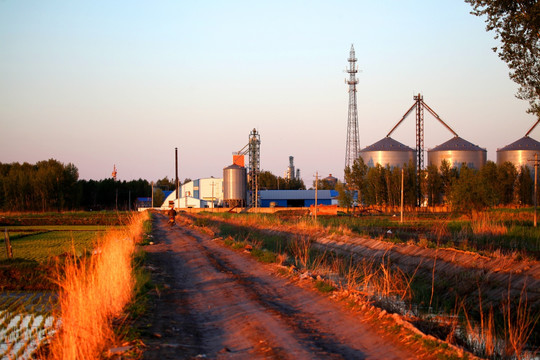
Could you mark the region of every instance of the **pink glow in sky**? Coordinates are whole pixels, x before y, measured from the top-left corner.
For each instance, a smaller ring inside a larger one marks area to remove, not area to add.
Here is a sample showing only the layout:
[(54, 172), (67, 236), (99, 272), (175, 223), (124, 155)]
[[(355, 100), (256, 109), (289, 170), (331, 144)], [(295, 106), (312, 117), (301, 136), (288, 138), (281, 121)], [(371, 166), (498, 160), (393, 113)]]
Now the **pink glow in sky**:
[[(485, 32), (484, 20), (469, 14), (470, 6), (457, 0), (427, 1), (198, 1), (90, 1), (86, 2), (5, 0), (0, 2), (0, 162), (35, 162), (52, 158), (77, 165), (82, 179), (109, 178), (115, 163), (120, 180), (142, 179), (153, 180), (174, 175), (174, 147), (179, 148), (181, 178), (222, 177), (222, 169), (232, 163), (231, 153), (246, 145), (250, 129), (257, 128), (261, 136), (261, 168), (283, 176), (291, 154), (309, 188), (316, 170), (325, 177), (329, 172), (342, 179), (345, 154), (348, 95), (344, 80), (350, 46), (354, 44), (359, 67), (358, 104), (361, 148), (382, 139), (413, 103), (413, 94), (422, 93), (425, 100), (461, 137), (488, 150), (488, 160), (496, 160), (496, 150), (522, 137), (536, 120), (525, 112), (528, 103), (515, 98), (517, 85), (509, 79), (507, 67), (490, 48), (497, 45), (492, 33)], [(453, 136), (426, 113), (425, 149), (437, 146)], [(391, 136), (408, 146), (415, 147), (413, 116)], [(539, 138), (538, 129), (530, 135)]]

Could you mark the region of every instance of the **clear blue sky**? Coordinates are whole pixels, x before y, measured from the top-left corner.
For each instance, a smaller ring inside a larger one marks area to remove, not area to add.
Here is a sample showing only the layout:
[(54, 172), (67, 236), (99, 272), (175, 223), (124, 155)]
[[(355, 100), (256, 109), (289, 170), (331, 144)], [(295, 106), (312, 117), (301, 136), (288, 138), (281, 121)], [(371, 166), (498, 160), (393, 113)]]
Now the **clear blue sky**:
[[(375, 1), (55, 1), (0, 0), (0, 162), (35, 162), (51, 158), (76, 164), (83, 179), (101, 179), (109, 177), (115, 163), (121, 180), (142, 179), (153, 180), (174, 175), (174, 147), (179, 147), (180, 178), (222, 177), (222, 169), (232, 163), (231, 153), (247, 144), (249, 132), (256, 127), (261, 135), (261, 168), (283, 176), (291, 154), (309, 188), (315, 174), (343, 176), (347, 122), (348, 93), (344, 80), (350, 46), (354, 44), (359, 65), (358, 108), (361, 148), (382, 139), (413, 103), (413, 94), (421, 92), (425, 100), (462, 138), (488, 149), (488, 159), (496, 160), (496, 149), (519, 139), (533, 124), (536, 118), (526, 113), (527, 103), (514, 97), (518, 85), (509, 80), (507, 67), (490, 48), (498, 44), (485, 29), (484, 20), (469, 14), (469, 5), (457, 0)], [(453, 136), (426, 113), (425, 146), (432, 149)], [(391, 136), (408, 146), (415, 147), (414, 120), (413, 116)], [(540, 129), (531, 134), (538, 139)]]

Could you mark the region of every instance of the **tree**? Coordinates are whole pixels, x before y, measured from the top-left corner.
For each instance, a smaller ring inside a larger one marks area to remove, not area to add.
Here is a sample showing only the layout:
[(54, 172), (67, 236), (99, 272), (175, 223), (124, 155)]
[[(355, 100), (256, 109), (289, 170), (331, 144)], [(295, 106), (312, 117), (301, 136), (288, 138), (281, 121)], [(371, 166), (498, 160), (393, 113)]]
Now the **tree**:
[(507, 63), (510, 70), (510, 78), (519, 85), (517, 97), (528, 101), (530, 105), (528, 112), (534, 114), (540, 119), (540, 3), (536, 0), (464, 0), (473, 7), (472, 14), (478, 16), (486, 15), (486, 31), (495, 31), (495, 38), (500, 40), (502, 46), (493, 48), (500, 58)]
[(428, 205), (432, 206), (440, 204), (440, 199), (442, 191), (442, 180), (438, 170), (437, 166), (433, 164), (429, 164), (427, 168), (427, 172), (426, 191), (428, 199)]
[(487, 196), (485, 188), (481, 185), (480, 177), (476, 171), (469, 168), (464, 163), (459, 172), (459, 176), (453, 185), (450, 194), (450, 201), (454, 211), (459, 212), (466, 213), (471, 217), (473, 212), (482, 210), (488, 206)]
[(517, 171), (514, 165), (510, 162), (505, 162), (497, 167), (497, 179), (496, 188), (498, 195), (500, 204), (504, 204), (504, 205), (512, 203), (514, 199), (514, 192), (515, 184), (517, 177)]
[(498, 179), (499, 167), (492, 161), (487, 161), (485, 165), (481, 168), (479, 173), (481, 185), (486, 189), (487, 201), (490, 206), (494, 206), (500, 204), (500, 198), (498, 190)]
[(456, 168), (451, 167), (451, 164), (446, 159), (441, 161), (440, 170), (442, 184), (443, 194), (445, 201), (449, 199), (452, 188), (452, 186), (457, 179), (458, 175), (458, 172)]
[(154, 188), (154, 192), (153, 201), (152, 207), (159, 206), (161, 206), (163, 203), (165, 199), (165, 196), (163, 192), (160, 188)]
[(155, 184), (155, 186), (165, 190), (174, 190), (176, 189), (175, 180), (171, 179), (170, 180), (167, 176), (162, 179), (157, 180)]
[(341, 207), (346, 207), (348, 212), (349, 208), (353, 205), (353, 195), (352, 190), (348, 189), (346, 185), (339, 181), (338, 181), (335, 188), (338, 192), (338, 198), (337, 196), (338, 204)]
[(525, 166), (521, 166), (519, 174), (517, 180), (517, 191), (518, 195), (519, 203), (525, 205), (529, 205), (533, 203), (534, 199), (534, 183), (531, 172), (530, 173), (529, 167)]
[(363, 204), (363, 195), (365, 191), (366, 183), (366, 177), (368, 170), (368, 166), (364, 162), (363, 158), (359, 157), (353, 162), (352, 167), (346, 167), (344, 172), (345, 182), (349, 189), (357, 191), (358, 194), (357, 199), (358, 204)]
[(281, 183), (281, 187), (282, 189), (284, 185), (284, 181), (273, 174), (269, 171), (261, 171), (259, 174), (259, 187), (260, 189), (269, 190), (278, 189), (279, 185), (279, 183)]

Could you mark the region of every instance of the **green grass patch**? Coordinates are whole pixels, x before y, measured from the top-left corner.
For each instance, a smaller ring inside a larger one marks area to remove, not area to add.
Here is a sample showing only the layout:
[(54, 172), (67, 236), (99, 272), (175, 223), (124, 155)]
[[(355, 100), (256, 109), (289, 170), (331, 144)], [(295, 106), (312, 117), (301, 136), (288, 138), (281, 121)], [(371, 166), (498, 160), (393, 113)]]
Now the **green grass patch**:
[(316, 280), (315, 284), (314, 285), (317, 290), (322, 293), (328, 293), (332, 292), (336, 290), (336, 287), (332, 284), (326, 281), (320, 280)]
[[(93, 242), (99, 231), (49, 231), (47, 232), (42, 232), (18, 238), (11, 238), (11, 243), (13, 251), (13, 257), (19, 259), (31, 260), (43, 263), (52, 257), (68, 254), (74, 254), (77, 256), (81, 256), (85, 253), (92, 250)], [(7, 259), (3, 237), (0, 237), (0, 261)]]
[(153, 214), (149, 212), (149, 218), (143, 222), (143, 233), (142, 238), (141, 245), (149, 245), (149, 243), (153, 240), (152, 233), (152, 224)]
[(273, 252), (269, 251), (265, 249), (258, 249), (254, 248), (251, 252), (252, 256), (256, 258), (259, 261), (265, 263), (275, 263), (277, 259), (277, 255)]

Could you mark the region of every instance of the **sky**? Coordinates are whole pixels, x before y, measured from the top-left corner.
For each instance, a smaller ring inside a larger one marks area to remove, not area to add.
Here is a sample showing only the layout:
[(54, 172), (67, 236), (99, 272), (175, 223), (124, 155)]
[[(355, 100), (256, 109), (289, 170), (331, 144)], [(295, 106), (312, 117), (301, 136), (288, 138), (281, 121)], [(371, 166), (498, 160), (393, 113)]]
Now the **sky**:
[[(518, 86), (509, 79), (507, 66), (491, 49), (498, 45), (493, 33), (486, 33), (484, 19), (470, 14), (470, 5), (457, 0), (334, 1), (302, 0), (246, 1), (94, 1), (0, 0), (0, 163), (33, 162), (50, 159), (76, 164), (81, 179), (105, 179), (117, 166), (119, 180), (175, 178), (174, 148), (179, 148), (179, 178), (222, 177), (223, 169), (232, 163), (232, 153), (245, 147), (251, 130), (256, 128), (261, 137), (261, 168), (283, 177), (291, 155), (308, 188), (318, 171), (319, 177), (331, 174), (342, 179), (345, 160), (349, 91), (344, 81), (350, 47), (354, 44), (359, 69), (357, 93), (360, 145), (362, 149), (385, 137), (411, 106), (415, 94), (422, 93), (424, 100), (459, 136), (488, 150), (488, 160), (496, 161), (496, 150), (524, 136), (537, 119), (526, 113), (528, 103), (515, 97)], [(425, 150), (449, 140), (453, 135), (426, 112), (425, 117)], [(391, 136), (414, 149), (415, 145), (415, 119), (413, 113)], [(540, 130), (535, 129), (530, 136), (540, 139)]]

